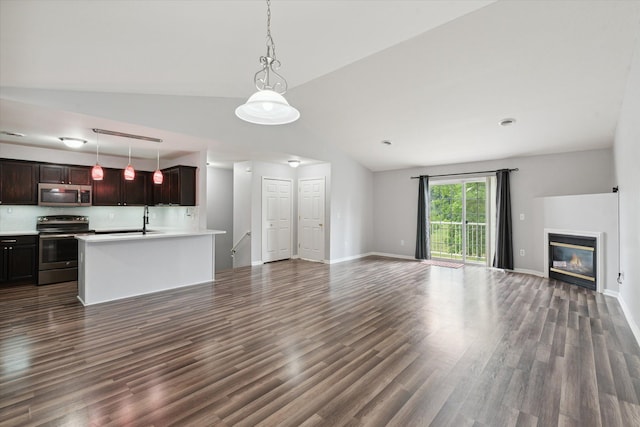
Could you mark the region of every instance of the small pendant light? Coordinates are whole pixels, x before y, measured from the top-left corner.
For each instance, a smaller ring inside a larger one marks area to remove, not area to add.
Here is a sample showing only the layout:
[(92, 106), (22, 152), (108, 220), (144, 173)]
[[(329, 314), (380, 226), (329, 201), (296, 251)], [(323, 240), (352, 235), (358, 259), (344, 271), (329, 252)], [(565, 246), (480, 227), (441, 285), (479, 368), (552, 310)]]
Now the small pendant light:
[(124, 179), (128, 181), (130, 181), (134, 180), (135, 176), (135, 171), (131, 164), (131, 148), (129, 145), (129, 162), (127, 166), (124, 171)]
[(154, 173), (153, 176), (153, 180), (154, 184), (158, 184), (158, 185), (163, 183), (163, 176), (162, 172), (159, 168), (159, 149), (157, 152), (157, 168)]
[(99, 134), (96, 134), (96, 163), (93, 167), (91, 173), (92, 179), (96, 181), (102, 181), (104, 176), (104, 172), (102, 168), (99, 164)]

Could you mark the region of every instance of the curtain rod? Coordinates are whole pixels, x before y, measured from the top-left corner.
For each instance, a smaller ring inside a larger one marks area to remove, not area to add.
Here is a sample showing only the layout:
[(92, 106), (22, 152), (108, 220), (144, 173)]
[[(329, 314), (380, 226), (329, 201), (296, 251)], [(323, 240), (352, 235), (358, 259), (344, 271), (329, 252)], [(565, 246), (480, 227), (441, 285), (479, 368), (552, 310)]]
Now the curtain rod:
[[(479, 174), (486, 173), (494, 173), (498, 171), (499, 170), (488, 170), (486, 171), (469, 172), (459, 173), (444, 174), (432, 175), (423, 175), (419, 176), (411, 177), (411, 179), (418, 179), (422, 176), (428, 176), (429, 178), (436, 177), (458, 176), (465, 175)], [(511, 172), (512, 171), (519, 171), (518, 167), (513, 169), (507, 169)]]

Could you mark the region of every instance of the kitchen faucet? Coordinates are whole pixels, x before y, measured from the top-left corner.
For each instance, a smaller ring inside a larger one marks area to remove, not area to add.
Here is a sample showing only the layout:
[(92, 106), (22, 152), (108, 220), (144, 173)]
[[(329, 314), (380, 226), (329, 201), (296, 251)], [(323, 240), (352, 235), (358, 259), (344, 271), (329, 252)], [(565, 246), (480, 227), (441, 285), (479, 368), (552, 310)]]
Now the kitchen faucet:
[(142, 231), (143, 235), (146, 235), (147, 229), (146, 230), (146, 225), (149, 224), (149, 208), (146, 204), (144, 207), (143, 216), (143, 226)]

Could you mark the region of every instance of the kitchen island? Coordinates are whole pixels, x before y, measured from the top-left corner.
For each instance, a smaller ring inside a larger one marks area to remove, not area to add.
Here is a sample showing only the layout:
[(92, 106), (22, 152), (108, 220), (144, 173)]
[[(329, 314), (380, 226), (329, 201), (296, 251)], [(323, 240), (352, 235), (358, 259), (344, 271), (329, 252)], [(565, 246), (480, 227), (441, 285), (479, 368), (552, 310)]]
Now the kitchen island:
[(146, 234), (134, 233), (101, 234), (77, 236), (78, 244), (78, 298), (85, 305), (89, 305), (186, 286), (212, 282), (214, 278), (215, 236), (226, 231), (212, 230), (180, 231), (151, 231)]

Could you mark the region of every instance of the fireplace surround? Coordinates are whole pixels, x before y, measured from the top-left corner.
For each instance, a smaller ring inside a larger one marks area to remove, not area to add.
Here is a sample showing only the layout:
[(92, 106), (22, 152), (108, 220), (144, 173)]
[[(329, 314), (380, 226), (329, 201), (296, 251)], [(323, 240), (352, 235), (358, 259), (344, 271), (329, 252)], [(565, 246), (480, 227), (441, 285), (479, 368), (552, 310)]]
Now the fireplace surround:
[(584, 287), (589, 289), (596, 290), (597, 266), (597, 258), (596, 237), (578, 236), (551, 233), (548, 235), (549, 245), (549, 255), (548, 260), (549, 278), (560, 280), (569, 283)]
[(550, 229), (544, 228), (544, 277), (555, 279), (601, 292), (604, 286), (604, 259), (605, 255), (602, 249), (604, 245), (603, 237), (604, 233), (600, 232), (568, 230), (564, 229)]

